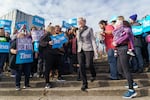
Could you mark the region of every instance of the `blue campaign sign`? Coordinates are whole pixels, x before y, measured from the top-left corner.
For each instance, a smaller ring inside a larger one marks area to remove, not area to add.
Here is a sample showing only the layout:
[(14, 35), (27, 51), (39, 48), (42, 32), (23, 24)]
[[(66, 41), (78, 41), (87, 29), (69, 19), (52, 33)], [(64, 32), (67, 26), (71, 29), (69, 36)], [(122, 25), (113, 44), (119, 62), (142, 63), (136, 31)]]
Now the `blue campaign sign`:
[(32, 50), (25, 50), (27, 51), (23, 50), (19, 50), (17, 53), (16, 60), (16, 64), (30, 63), (33, 62), (33, 54)]
[(147, 33), (143, 33), (142, 36), (143, 37), (145, 38), (148, 34)]
[(137, 20), (138, 23), (143, 24), (143, 19), (141, 20)]
[(61, 48), (62, 47), (64, 43), (68, 42), (68, 40), (64, 33), (61, 33), (61, 34), (54, 36), (50, 36), (50, 37), (53, 42), (52, 48)]
[(143, 27), (141, 26), (132, 26), (132, 31), (134, 36), (138, 35), (142, 35), (143, 31)]
[(77, 27), (77, 18), (72, 18), (70, 19), (69, 20), (69, 24), (70, 24), (75, 27)]
[(52, 48), (61, 48), (62, 46), (62, 44), (60, 40), (59, 41), (59, 36), (58, 35), (54, 36), (53, 35), (51, 36), (50, 37), (53, 42)]
[(39, 46), (39, 41), (34, 41), (34, 50), (35, 52), (39, 52), (39, 48), (38, 50)]
[(7, 27), (11, 27), (12, 21), (10, 20), (0, 20), (0, 26)]
[(5, 32), (9, 32), (7, 33), (11, 34), (11, 28), (9, 27), (4, 27)]
[(8, 42), (0, 42), (0, 53), (9, 53), (10, 45), (10, 43)]
[(43, 27), (45, 23), (45, 19), (41, 17), (37, 16), (33, 16), (32, 23), (33, 24), (40, 27)]
[(63, 44), (67, 42), (68, 42), (68, 38), (66, 37), (64, 33), (62, 33), (58, 35), (58, 38), (61, 42)]
[(142, 19), (143, 32), (149, 32), (150, 30), (150, 16), (147, 16), (143, 21)]
[(62, 27), (67, 28), (65, 29), (70, 29), (68, 28), (72, 27), (72, 25), (65, 21), (62, 21)]
[(24, 25), (26, 25), (28, 31), (29, 29), (27, 21), (23, 21), (21, 22), (16, 23), (15, 27), (16, 27), (17, 30), (21, 30), (19, 29)]
[(33, 53), (32, 48), (33, 50), (32, 42), (31, 38), (18, 38), (17, 41), (17, 52), (18, 50), (16, 57), (16, 64), (30, 63), (33, 62)]

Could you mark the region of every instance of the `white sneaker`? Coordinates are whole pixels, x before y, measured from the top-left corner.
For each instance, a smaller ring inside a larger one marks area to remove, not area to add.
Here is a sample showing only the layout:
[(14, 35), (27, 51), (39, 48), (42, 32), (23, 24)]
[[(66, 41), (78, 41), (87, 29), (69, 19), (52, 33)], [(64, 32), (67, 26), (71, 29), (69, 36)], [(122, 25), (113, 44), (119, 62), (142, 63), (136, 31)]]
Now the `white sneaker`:
[(39, 75), (36, 73), (34, 73), (33, 77), (37, 77)]
[(22, 89), (18, 86), (16, 86), (16, 91), (20, 91)]
[(127, 54), (132, 56), (136, 56), (135, 55), (132, 51), (127, 51)]
[(10, 75), (10, 77), (14, 77), (13, 78), (17, 75)]

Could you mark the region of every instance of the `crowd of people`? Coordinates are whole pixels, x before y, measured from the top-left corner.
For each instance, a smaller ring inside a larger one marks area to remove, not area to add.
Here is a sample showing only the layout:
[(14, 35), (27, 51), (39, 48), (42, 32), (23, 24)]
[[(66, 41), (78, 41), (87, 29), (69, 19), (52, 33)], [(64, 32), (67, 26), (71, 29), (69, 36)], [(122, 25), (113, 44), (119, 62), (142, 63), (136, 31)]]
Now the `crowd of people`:
[[(145, 33), (138, 35), (134, 35), (132, 31), (132, 26), (138, 26), (142, 25), (137, 21), (137, 14), (133, 14), (135, 15), (130, 16), (127, 22), (123, 16), (118, 16), (114, 19), (108, 22), (104, 20), (100, 20), (98, 24), (100, 28), (101, 32), (95, 37), (95, 35), (92, 28), (86, 25), (86, 19), (82, 17), (78, 18), (78, 27), (71, 27), (64, 32), (62, 32), (60, 25), (53, 26), (51, 23), (46, 29), (38, 29), (34, 25), (28, 33), (25, 25), (19, 30), (14, 30), (12, 36), (5, 32), (3, 27), (0, 27), (0, 42), (10, 42), (10, 52), (8, 53), (0, 52), (0, 77), (2, 77), (3, 71), (11, 71), (11, 75), (15, 77), (16, 90), (21, 90), (21, 85), (20, 83), (21, 79), (22, 74), (25, 76), (24, 85), (23, 89), (30, 87), (30, 77), (38, 77), (45, 78), (45, 89), (52, 88), (50, 80), (50, 76), (53, 77), (56, 75), (58, 81), (64, 81), (62, 75), (77, 72), (77, 81), (84, 81), (80, 90), (85, 91), (88, 89), (88, 83), (86, 73), (86, 68), (89, 68), (91, 75), (91, 83), (96, 79), (96, 73), (94, 65), (93, 60), (98, 58), (100, 52), (103, 48), (99, 49), (99, 46), (102, 45), (101, 47), (105, 46), (107, 54), (109, 66), (110, 74), (110, 80), (118, 80), (126, 78), (128, 83), (128, 91), (122, 96), (125, 98), (131, 98), (137, 95), (136, 91), (133, 89), (139, 87), (133, 80), (131, 73), (142, 73), (150, 70), (148, 66), (150, 62), (150, 47), (149, 34), (150, 32), (145, 32), (148, 34), (145, 36), (142, 35)], [(32, 41), (30, 42), (28, 41), (30, 45), (26, 46), (29, 49), (31, 45), (35, 48), (34, 32), (39, 31), (42, 33), (39, 37), (38, 43), (38, 51), (32, 50), (33, 61), (24, 63), (16, 63), (18, 50), (18, 40), (28, 38)], [(60, 47), (54, 47), (54, 39), (51, 37), (55, 37), (63, 33), (65, 33), (65, 37), (67, 38), (67, 42), (62, 43)], [(7, 63), (6, 67), (3, 66)], [(7, 67), (9, 64), (9, 68)], [(147, 68), (147, 70), (143, 69)]]

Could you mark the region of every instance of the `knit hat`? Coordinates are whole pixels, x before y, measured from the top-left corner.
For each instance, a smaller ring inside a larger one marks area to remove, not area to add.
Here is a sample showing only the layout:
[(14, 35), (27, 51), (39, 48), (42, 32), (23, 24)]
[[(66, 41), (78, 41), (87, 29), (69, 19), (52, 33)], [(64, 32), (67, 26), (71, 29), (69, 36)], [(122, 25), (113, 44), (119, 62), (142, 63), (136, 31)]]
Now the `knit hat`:
[(128, 17), (134, 21), (138, 20), (137, 19), (137, 14), (133, 14), (135, 15), (130, 15), (132, 16)]

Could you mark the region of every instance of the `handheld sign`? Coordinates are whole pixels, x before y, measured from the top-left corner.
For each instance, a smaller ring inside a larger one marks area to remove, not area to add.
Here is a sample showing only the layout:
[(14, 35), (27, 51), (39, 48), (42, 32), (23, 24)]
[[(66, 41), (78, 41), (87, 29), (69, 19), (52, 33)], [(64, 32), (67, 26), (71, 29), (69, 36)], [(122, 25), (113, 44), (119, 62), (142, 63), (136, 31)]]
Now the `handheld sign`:
[(65, 35), (66, 34), (63, 33), (59, 34), (55, 36), (51, 35), (53, 36), (50, 36), (50, 37), (53, 42), (52, 48), (61, 48), (62, 47), (64, 43), (68, 42), (68, 40)]
[(142, 20), (143, 32), (150, 32), (150, 16), (147, 16), (146, 18)]
[(38, 30), (40, 31), (31, 31), (32, 40), (34, 41), (34, 45), (33, 43), (34, 47), (34, 51), (37, 52), (38, 52), (39, 42), (39, 41), (41, 37), (42, 35), (43, 37), (44, 31), (42, 30)]
[(67, 28), (65, 29), (70, 29), (68, 28), (72, 27), (72, 25), (65, 21), (62, 21), (62, 27)]
[(143, 31), (143, 27), (141, 26), (132, 26), (132, 31), (134, 36), (138, 35), (142, 35)]
[(10, 43), (8, 42), (0, 42), (0, 53), (9, 53), (10, 45)]
[(27, 31), (29, 32), (29, 28), (28, 23), (27, 21), (21, 21), (23, 22), (19, 22), (15, 24), (15, 28), (18, 30), (22, 30), (21, 29), (25, 24), (26, 30)]
[(11, 27), (11, 25), (12, 21), (10, 20), (0, 20), (0, 26), (7, 27)]
[(25, 21), (20, 22), (16, 23), (16, 26), (15, 26), (18, 31), (23, 25), (25, 25), (27, 26), (27, 22)]
[(11, 28), (9, 27), (4, 27), (5, 32), (9, 32), (7, 33), (11, 34)]
[(33, 15), (32, 24), (40, 27), (43, 27), (45, 22), (44, 18), (38, 16), (34, 16)]
[(16, 64), (30, 63), (33, 62), (33, 58), (32, 47), (32, 40), (29, 38), (23, 38), (19, 39), (18, 37), (17, 42), (17, 49)]
[(52, 48), (61, 48), (62, 46), (61, 42), (58, 38), (60, 37), (58, 35), (54, 36), (53, 35), (51, 36), (50, 37), (53, 42)]
[(67, 42), (68, 42), (68, 40), (65, 35), (66, 34), (62, 33), (58, 35), (58, 38), (61, 42), (63, 44)]
[(5, 32), (9, 32), (7, 33), (11, 34), (11, 27), (12, 21), (10, 20), (0, 20), (0, 27), (4, 27)]
[(75, 27), (77, 27), (77, 18), (73, 18), (69, 19), (69, 24)]

